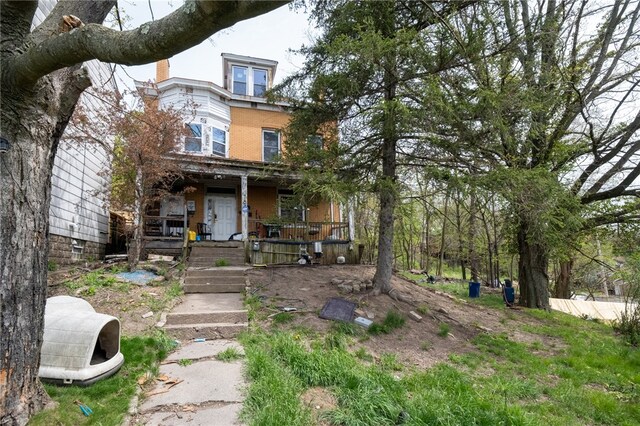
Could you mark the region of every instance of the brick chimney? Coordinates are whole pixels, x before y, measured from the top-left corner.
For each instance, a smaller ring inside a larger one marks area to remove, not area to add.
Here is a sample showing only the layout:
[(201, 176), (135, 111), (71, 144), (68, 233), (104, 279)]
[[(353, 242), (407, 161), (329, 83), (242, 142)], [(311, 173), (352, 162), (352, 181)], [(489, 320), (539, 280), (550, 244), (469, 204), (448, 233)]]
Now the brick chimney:
[(166, 80), (170, 77), (170, 65), (168, 59), (165, 59), (157, 61), (156, 66), (156, 83)]

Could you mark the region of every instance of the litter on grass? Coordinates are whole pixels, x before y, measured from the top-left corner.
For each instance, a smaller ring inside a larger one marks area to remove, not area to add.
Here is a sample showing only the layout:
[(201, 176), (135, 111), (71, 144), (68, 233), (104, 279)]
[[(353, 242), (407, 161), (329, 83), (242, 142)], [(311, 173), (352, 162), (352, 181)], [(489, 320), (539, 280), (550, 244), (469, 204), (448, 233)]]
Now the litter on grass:
[(134, 283), (138, 285), (144, 285), (150, 282), (159, 278), (159, 276), (149, 271), (145, 270), (137, 270), (133, 272), (126, 272), (118, 273), (116, 276), (121, 279), (125, 280), (125, 281)]

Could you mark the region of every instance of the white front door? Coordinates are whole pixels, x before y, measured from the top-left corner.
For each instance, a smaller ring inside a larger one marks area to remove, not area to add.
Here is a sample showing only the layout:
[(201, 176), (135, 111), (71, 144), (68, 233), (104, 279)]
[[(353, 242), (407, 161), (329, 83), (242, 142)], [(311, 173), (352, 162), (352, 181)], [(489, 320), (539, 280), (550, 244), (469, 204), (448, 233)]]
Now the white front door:
[(205, 198), (206, 216), (205, 220), (212, 231), (212, 240), (226, 240), (237, 231), (237, 222), (236, 200), (234, 195), (210, 195)]

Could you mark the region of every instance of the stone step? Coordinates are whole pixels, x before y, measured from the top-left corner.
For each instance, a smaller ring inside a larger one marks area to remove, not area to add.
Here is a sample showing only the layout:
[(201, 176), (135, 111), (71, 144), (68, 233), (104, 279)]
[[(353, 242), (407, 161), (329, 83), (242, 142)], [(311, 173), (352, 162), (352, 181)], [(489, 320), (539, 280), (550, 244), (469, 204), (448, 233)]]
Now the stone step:
[(246, 277), (242, 275), (232, 276), (219, 276), (213, 273), (211, 275), (205, 276), (194, 277), (190, 276), (185, 277), (184, 282), (185, 285), (217, 284), (235, 284), (246, 285)]
[(244, 243), (240, 241), (201, 241), (199, 242), (190, 242), (192, 249), (209, 248), (244, 248)]
[(235, 254), (237, 253), (244, 254), (245, 250), (242, 248), (239, 249), (235, 248), (192, 248), (191, 253), (194, 254), (194, 253), (203, 255), (224, 254)]
[(164, 330), (172, 337), (179, 340), (191, 340), (201, 338), (210, 340), (228, 338), (233, 338), (242, 332), (248, 329), (248, 323), (228, 324), (230, 323), (199, 323), (197, 324), (164, 325)]
[(187, 284), (185, 283), (183, 287), (185, 293), (189, 294), (190, 293), (242, 293), (245, 289), (245, 284)]
[(216, 260), (220, 259), (224, 259), (228, 261), (236, 260), (240, 260), (244, 261), (245, 257), (244, 254), (239, 255), (235, 254), (230, 256), (197, 256), (191, 255), (189, 258), (189, 262), (210, 262), (215, 263)]
[[(214, 268), (213, 262), (209, 261), (208, 262), (200, 261), (198, 262), (189, 262), (189, 267), (198, 268)], [(237, 260), (239, 261), (227, 261), (227, 266), (243, 266), (247, 265), (243, 262), (245, 261), (241, 261)]]
[(244, 276), (245, 272), (248, 269), (244, 267), (230, 267), (232, 268), (224, 267), (211, 267), (213, 268), (201, 269), (187, 269), (185, 277), (191, 278), (200, 277), (205, 277), (214, 276), (218, 277), (231, 276)]
[(239, 324), (243, 324), (248, 322), (248, 312), (245, 310), (228, 310), (226, 311), (192, 312), (188, 313), (171, 313), (167, 314), (166, 321), (166, 325), (184, 325), (206, 323), (216, 323)]

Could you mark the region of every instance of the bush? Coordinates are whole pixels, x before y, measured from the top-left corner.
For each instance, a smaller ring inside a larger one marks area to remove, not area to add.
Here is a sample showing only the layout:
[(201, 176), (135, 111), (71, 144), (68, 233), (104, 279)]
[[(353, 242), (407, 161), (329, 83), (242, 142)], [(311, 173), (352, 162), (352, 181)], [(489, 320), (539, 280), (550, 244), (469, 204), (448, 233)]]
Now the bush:
[(624, 270), (622, 276), (628, 287), (625, 293), (625, 310), (617, 321), (613, 325), (614, 329), (621, 334), (628, 343), (634, 346), (640, 346), (640, 257), (632, 257), (629, 261)]

